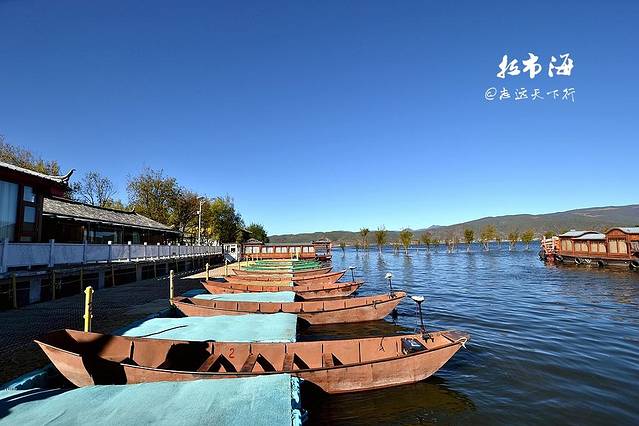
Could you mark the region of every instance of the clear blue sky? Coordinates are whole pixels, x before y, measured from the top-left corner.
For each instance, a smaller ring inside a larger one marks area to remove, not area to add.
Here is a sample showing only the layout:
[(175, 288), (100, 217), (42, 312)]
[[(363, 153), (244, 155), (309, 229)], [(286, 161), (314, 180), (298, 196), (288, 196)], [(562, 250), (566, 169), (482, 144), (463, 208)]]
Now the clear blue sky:
[[(56, 1), (0, 1), (0, 131), (9, 143), (22, 145), (81, 173), (95, 168), (113, 179), (124, 199), (126, 179), (146, 166), (161, 168), (188, 187), (209, 195), (230, 194), (246, 221), (262, 222), (270, 233), (386, 227), (392, 229), (454, 223), (490, 215), (549, 212), (589, 206), (637, 203), (637, 165), (639, 1), (500, 1), (334, 2)], [(575, 87), (575, 102), (486, 102), (484, 92), (490, 86), (549, 90)], [(502, 80), (495, 77), (503, 54), (525, 60), (529, 51), (539, 56), (544, 71), (533, 80), (523, 75)], [(568, 51), (575, 62), (571, 77), (547, 77), (548, 59)]]

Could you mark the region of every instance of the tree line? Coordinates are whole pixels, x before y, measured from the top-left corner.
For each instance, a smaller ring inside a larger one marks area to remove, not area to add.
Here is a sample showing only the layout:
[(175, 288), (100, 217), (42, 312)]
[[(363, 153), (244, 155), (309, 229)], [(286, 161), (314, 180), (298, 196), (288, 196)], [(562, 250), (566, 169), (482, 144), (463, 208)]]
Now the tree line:
[[(251, 223), (247, 226), (235, 206), (232, 198), (228, 195), (212, 197), (197, 193), (179, 184), (176, 178), (166, 175), (162, 169), (154, 169), (147, 167), (137, 174), (128, 177), (126, 186), (127, 202), (117, 199), (117, 190), (112, 180), (97, 171), (88, 171), (76, 182), (70, 185), (67, 197), (80, 202), (95, 206), (120, 210), (131, 210), (182, 232), (185, 239), (195, 242), (197, 237), (200, 207), (201, 205), (201, 241), (242, 242), (249, 238), (254, 238), (264, 242), (268, 242), (267, 232), (261, 224)], [(44, 160), (27, 149), (8, 144), (0, 134), (0, 161), (46, 174), (60, 175), (60, 167), (58, 162)]]
[[(407, 255), (409, 247), (415, 244), (424, 246), (428, 252), (432, 248), (435, 252), (444, 244), (448, 252), (454, 252), (460, 243), (465, 243), (468, 252), (472, 243), (479, 242), (485, 251), (490, 250), (490, 242), (496, 242), (499, 247), (504, 239), (494, 225), (486, 225), (476, 238), (474, 229), (465, 228), (462, 236), (449, 231), (443, 238), (439, 237), (428, 231), (416, 236), (410, 228), (405, 228), (400, 231), (396, 241), (389, 241), (388, 232), (384, 226), (379, 226), (377, 230), (373, 231), (373, 240), (380, 254), (383, 247), (390, 244), (396, 252), (402, 247)], [(535, 239), (535, 232), (530, 228), (520, 234), (518, 230), (511, 231), (504, 240), (508, 242), (509, 250), (514, 250), (517, 242), (522, 241), (528, 250), (531, 242)], [(360, 239), (353, 244), (356, 250), (362, 249), (368, 250), (370, 245), (369, 236), (371, 232), (369, 228), (361, 228), (359, 232)], [(543, 235), (547, 238), (552, 236), (555, 232), (549, 231)], [(342, 240), (339, 244), (343, 251), (347, 245)]]

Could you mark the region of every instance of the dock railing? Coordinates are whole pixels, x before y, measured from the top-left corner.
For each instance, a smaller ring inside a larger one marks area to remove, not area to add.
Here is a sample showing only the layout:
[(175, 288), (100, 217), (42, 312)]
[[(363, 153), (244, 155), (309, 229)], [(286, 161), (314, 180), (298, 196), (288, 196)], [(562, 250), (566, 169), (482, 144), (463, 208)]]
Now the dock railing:
[(109, 244), (57, 243), (52, 239), (47, 243), (15, 243), (5, 240), (0, 243), (0, 274), (6, 273), (10, 269), (29, 269), (45, 267), (50, 268), (62, 265), (98, 264), (102, 263), (123, 262), (146, 261), (156, 259), (177, 258), (210, 255), (223, 253), (222, 245), (207, 245), (155, 244), (133, 244), (129, 242), (125, 244)]
[(542, 238), (541, 241), (541, 246), (545, 253), (546, 254), (554, 254), (556, 246), (556, 244), (559, 240), (558, 237), (554, 236), (550, 238)]

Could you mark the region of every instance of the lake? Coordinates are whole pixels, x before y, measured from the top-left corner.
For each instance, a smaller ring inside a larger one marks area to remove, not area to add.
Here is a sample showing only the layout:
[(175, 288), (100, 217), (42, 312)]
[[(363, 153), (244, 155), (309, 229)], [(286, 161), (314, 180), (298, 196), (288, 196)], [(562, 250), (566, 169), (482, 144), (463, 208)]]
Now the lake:
[[(335, 270), (355, 266), (356, 278), (367, 281), (357, 295), (388, 292), (385, 272), (392, 272), (394, 289), (425, 296), (424, 309), (427, 330), (454, 329), (469, 331), (472, 339), (436, 375), (421, 383), (374, 391), (332, 396), (309, 391), (303, 394), (302, 404), (309, 412), (309, 425), (328, 424), (615, 424), (639, 424), (639, 273), (568, 266), (547, 266), (538, 260), (534, 243), (527, 252), (521, 244), (512, 252), (504, 242), (499, 250), (495, 243), (487, 253), (475, 244), (469, 254), (462, 244), (456, 253), (448, 254), (441, 245), (438, 252), (412, 248), (406, 256), (403, 249), (396, 255), (389, 246), (379, 255), (376, 246), (364, 251), (333, 249), (333, 263)], [(407, 297), (399, 306), (397, 319), (359, 324), (308, 328), (299, 339), (343, 338), (413, 331), (419, 324), (416, 304)]]

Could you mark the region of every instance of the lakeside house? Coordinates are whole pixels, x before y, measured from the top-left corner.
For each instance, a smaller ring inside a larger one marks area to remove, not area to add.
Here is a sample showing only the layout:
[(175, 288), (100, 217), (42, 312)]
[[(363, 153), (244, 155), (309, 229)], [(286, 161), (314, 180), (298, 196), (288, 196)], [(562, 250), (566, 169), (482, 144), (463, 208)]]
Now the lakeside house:
[(54, 240), (59, 243), (76, 243), (105, 244), (110, 241), (115, 244), (131, 242), (136, 245), (145, 242), (151, 244), (173, 242), (179, 239), (180, 233), (170, 227), (134, 212), (101, 207), (86, 204), (66, 198), (73, 169), (63, 176), (52, 176), (6, 163), (0, 161), (0, 241), (33, 243)]

